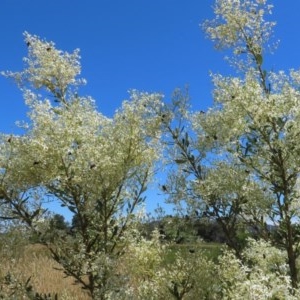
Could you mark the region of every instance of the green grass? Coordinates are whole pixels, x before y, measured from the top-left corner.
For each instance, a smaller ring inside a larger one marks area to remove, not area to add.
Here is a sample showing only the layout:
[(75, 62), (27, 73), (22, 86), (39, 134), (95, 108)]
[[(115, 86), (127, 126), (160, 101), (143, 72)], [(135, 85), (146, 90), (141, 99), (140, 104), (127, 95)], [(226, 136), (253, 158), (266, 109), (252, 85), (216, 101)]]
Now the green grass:
[(218, 257), (221, 253), (221, 249), (223, 245), (224, 244), (214, 243), (197, 242), (195, 243), (174, 244), (170, 245), (167, 249), (170, 250), (166, 252), (166, 256), (165, 259), (166, 263), (172, 263), (175, 259), (176, 253), (178, 252), (182, 255), (192, 255), (197, 252), (198, 253), (200, 252), (208, 258), (216, 262)]

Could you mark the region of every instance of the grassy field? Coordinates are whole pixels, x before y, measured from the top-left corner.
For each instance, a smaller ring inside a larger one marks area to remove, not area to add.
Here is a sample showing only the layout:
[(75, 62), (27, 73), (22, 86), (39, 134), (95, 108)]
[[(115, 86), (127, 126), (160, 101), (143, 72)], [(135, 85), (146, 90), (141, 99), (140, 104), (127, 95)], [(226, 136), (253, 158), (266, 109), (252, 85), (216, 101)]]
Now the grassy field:
[(166, 259), (167, 262), (171, 262), (174, 260), (176, 251), (180, 251), (183, 255), (188, 255), (192, 254), (196, 252), (200, 252), (207, 256), (208, 258), (214, 260), (212, 261), (216, 261), (218, 256), (221, 252), (221, 244), (215, 243), (206, 243), (198, 242), (200, 243), (179, 244), (174, 244), (169, 247), (170, 251), (169, 250)]
[(69, 277), (65, 277), (64, 273), (60, 269), (58, 264), (51, 258), (47, 249), (41, 245), (29, 245), (25, 247), (23, 254), (18, 256), (16, 259), (2, 260), (1, 263), (1, 268), (0, 275), (4, 275), (9, 272), (22, 282), (26, 282), (29, 277), (31, 277), (30, 281), (34, 289), (34, 291), (42, 294), (46, 293), (57, 294), (59, 299), (64, 298), (64, 299), (85, 300), (90, 299), (85, 291), (78, 285), (74, 283), (73, 279)]
[[(75, 284), (73, 279), (65, 276), (59, 265), (51, 258), (49, 251), (46, 247), (38, 244), (29, 245), (29, 244), (17, 250), (11, 251), (9, 257), (2, 259), (1, 263), (0, 276), (2, 277), (9, 272), (15, 276), (20, 282), (25, 282), (30, 276), (31, 278), (30, 282), (33, 287), (34, 291), (42, 294), (46, 293), (57, 294), (59, 299), (74, 300), (86, 300), (90, 299), (86, 291), (82, 290), (81, 285)], [(209, 258), (216, 259), (220, 252), (220, 244), (210, 243), (192, 243), (188, 244), (177, 244), (170, 246), (169, 251), (166, 251), (165, 263), (171, 263), (173, 262), (178, 251), (183, 255), (191, 255), (196, 252), (202, 252)]]

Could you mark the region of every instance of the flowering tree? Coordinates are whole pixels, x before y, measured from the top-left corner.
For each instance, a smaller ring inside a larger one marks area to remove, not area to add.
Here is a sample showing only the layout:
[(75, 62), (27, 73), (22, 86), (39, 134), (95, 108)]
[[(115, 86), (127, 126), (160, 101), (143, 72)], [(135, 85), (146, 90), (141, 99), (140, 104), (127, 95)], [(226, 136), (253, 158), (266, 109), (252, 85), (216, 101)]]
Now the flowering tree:
[[(128, 249), (122, 259), (121, 266), (129, 272), (130, 276), (130, 280), (127, 286), (124, 290), (124, 299), (174, 299), (178, 300), (189, 299), (219, 299), (219, 284), (221, 283), (216, 276), (218, 273), (215, 268), (215, 264), (208, 258), (207, 253), (198, 249), (192, 253), (187, 250), (182, 249), (174, 253), (174, 249), (169, 248), (170, 245), (161, 243), (161, 237), (156, 229), (152, 235), (151, 241), (141, 237), (140, 233), (136, 232), (134, 239), (130, 244)], [(170, 261), (166, 261), (168, 256), (174, 258)]]
[[(215, 20), (204, 22), (204, 28), (209, 36), (215, 43), (217, 49), (230, 49), (233, 53), (227, 58), (237, 71), (237, 76), (225, 77), (219, 74), (212, 75), (214, 86), (214, 106), (206, 112), (199, 112), (188, 116), (194, 130), (192, 135), (181, 127), (175, 128), (167, 123), (167, 128), (176, 147), (174, 160), (177, 166), (178, 172), (176, 179), (170, 179), (164, 190), (170, 193), (172, 202), (187, 198), (188, 207), (197, 213), (216, 218), (221, 224), (227, 236), (228, 244), (240, 254), (241, 249), (237, 238), (241, 224), (252, 227), (262, 237), (272, 240), (277, 247), (285, 249), (292, 284), (295, 288), (298, 283), (298, 273), (296, 261), (299, 255), (299, 181), (300, 169), (298, 136), (300, 127), (299, 118), (300, 95), (299, 90), (300, 71), (291, 70), (288, 75), (281, 71), (277, 73), (264, 69), (264, 57), (269, 47), (274, 22), (268, 21), (272, 6), (265, 0), (216, 0), (214, 8)], [(271, 235), (267, 228), (267, 223), (273, 223), (277, 228), (277, 237)]]
[(11, 72), (3, 73), (8, 77), (13, 78), (20, 86), (29, 109), (30, 122), (22, 125), (26, 132), (22, 135), (1, 135), (0, 154), (0, 192), (1, 200), (10, 210), (12, 218), (19, 218), (38, 233), (42, 242), (48, 229), (47, 222), (40, 220), (43, 216), (43, 201), (50, 197), (76, 214), (79, 226), (72, 235), (61, 232), (55, 238), (55, 242), (48, 245), (54, 257), (62, 266), (66, 274), (72, 276), (86, 288), (94, 299), (107, 299), (107, 295), (118, 288), (117, 261), (127, 243), (124, 235), (134, 221), (134, 213), (143, 201), (143, 194), (154, 171), (154, 163), (159, 157), (160, 149), (159, 145), (160, 137), (161, 118), (158, 113), (162, 107), (161, 95), (142, 93), (133, 90), (129, 101), (124, 101), (122, 108), (117, 111), (113, 118), (109, 118), (97, 111), (93, 98), (78, 96), (78, 86), (85, 81), (77, 78), (80, 72), (79, 51), (68, 53), (56, 49), (54, 43), (45, 41), (35, 36), (25, 33), (25, 41), (28, 47), (29, 55), (25, 59), (26, 67), (24, 71), (15, 73)]
[[(253, 300), (270, 299), (299, 299), (299, 291), (292, 288), (290, 277), (288, 274), (288, 267), (286, 264), (286, 253), (274, 247), (269, 243), (262, 240), (256, 241), (249, 238), (247, 247), (242, 253), (242, 259), (237, 259), (233, 251), (225, 250), (222, 256), (219, 257), (219, 265), (217, 268), (217, 272), (221, 287), (219, 297), (222, 299), (249, 299)], [(228, 261), (230, 261), (230, 268), (228, 268)]]

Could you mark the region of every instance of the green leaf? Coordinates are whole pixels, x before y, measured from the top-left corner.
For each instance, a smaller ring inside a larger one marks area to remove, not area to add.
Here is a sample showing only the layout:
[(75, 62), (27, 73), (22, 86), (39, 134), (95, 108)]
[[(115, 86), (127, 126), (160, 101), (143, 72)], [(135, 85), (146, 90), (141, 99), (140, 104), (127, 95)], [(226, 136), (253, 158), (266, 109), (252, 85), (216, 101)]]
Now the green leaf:
[(186, 163), (186, 160), (184, 159), (175, 159), (175, 161), (177, 164), (181, 164)]
[(267, 76), (267, 71), (265, 69), (263, 72), (263, 78), (265, 79)]
[(185, 138), (185, 143), (186, 147), (189, 147), (189, 138), (188, 133), (186, 133)]
[(53, 108), (52, 109), (52, 110), (55, 114), (60, 115), (62, 115), (62, 113), (61, 109)]
[(276, 122), (279, 128), (282, 129), (284, 127), (285, 123), (283, 119), (279, 117), (280, 118), (277, 118)]
[(68, 206), (68, 208), (71, 212), (76, 213), (77, 211), (76, 212), (76, 207), (74, 206)]
[(261, 66), (263, 62), (262, 54), (261, 56), (259, 53), (256, 57), (256, 61), (259, 66)]

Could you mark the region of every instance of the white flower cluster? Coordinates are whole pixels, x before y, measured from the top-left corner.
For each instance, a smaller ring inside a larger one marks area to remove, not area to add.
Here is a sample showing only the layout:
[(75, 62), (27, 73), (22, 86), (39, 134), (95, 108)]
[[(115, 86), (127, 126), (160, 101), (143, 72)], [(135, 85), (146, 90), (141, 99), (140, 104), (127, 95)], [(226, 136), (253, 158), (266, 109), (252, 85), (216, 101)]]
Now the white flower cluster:
[(75, 87), (81, 84), (85, 84), (85, 80), (77, 78), (81, 71), (79, 49), (75, 49), (73, 53), (63, 52), (61, 50), (57, 50), (54, 43), (42, 40), (37, 36), (25, 32), (24, 34), (26, 43), (28, 47), (28, 57), (24, 58), (27, 68), (21, 72), (2, 72), (3, 75), (14, 78), (19, 85), (24, 88), (28, 82), (34, 89), (45, 89), (50, 92), (61, 101), (65, 101), (67, 93), (71, 86)]
[[(243, 253), (243, 261), (237, 259), (235, 255), (229, 251), (225, 251), (223, 255), (220, 259), (219, 273), (222, 283), (223, 299), (236, 299), (263, 300), (271, 299), (294, 300), (299, 299), (299, 291), (295, 289), (294, 294), (290, 292), (293, 290), (288, 273), (288, 268), (286, 264), (286, 254), (282, 251), (274, 247), (269, 243), (261, 240), (256, 241), (252, 239), (248, 239), (248, 245)], [(230, 262), (230, 268), (228, 268), (228, 262)]]
[[(235, 0), (217, 0), (214, 7), (215, 19), (204, 23), (204, 27), (210, 39), (216, 42), (216, 46), (218, 49), (227, 48), (232, 48), (235, 55), (246, 54), (251, 54), (248, 57), (247, 64), (251, 63), (254, 55), (257, 64), (262, 64), (262, 52), (266, 43), (270, 40), (272, 33), (272, 28), (275, 24), (275, 22), (265, 20), (265, 16), (271, 15), (272, 5), (266, 5), (267, 1)], [(237, 64), (242, 66), (241, 61)]]
[[(67, 274), (71, 274), (80, 281), (83, 276), (89, 276), (94, 280), (89, 287), (91, 294), (108, 293), (116, 276), (115, 256), (118, 246), (124, 244), (125, 232), (134, 220), (134, 214), (143, 201), (142, 195), (153, 175), (153, 169), (162, 152), (160, 136), (162, 119), (159, 113), (162, 109), (162, 95), (155, 93), (151, 94), (132, 91), (128, 101), (124, 101), (123, 105), (112, 118), (108, 118), (98, 111), (92, 98), (79, 96), (76, 89), (81, 81), (77, 79), (81, 69), (78, 49), (70, 54), (56, 49), (54, 43), (44, 41), (25, 32), (25, 38), (29, 54), (25, 60), (27, 67), (23, 72), (15, 73), (8, 72), (4, 75), (12, 77), (20, 84), (29, 110), (29, 119), (27, 129), (22, 136), (1, 136), (0, 151), (0, 191), (15, 206), (19, 205), (29, 208), (30, 200), (19, 199), (20, 195), (30, 196), (29, 191), (35, 189), (41, 199), (50, 197), (79, 216), (82, 226), (74, 240), (69, 237), (58, 237), (53, 247), (57, 259), (65, 269)], [(31, 225), (37, 229), (47, 227), (46, 223), (37, 223), (34, 218)], [(27, 209), (23, 214), (29, 224), (31, 220)], [(53, 99), (43, 97), (43, 88), (48, 92)]]

